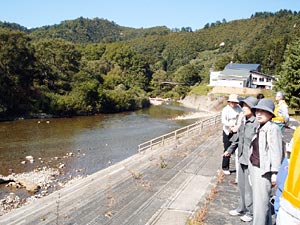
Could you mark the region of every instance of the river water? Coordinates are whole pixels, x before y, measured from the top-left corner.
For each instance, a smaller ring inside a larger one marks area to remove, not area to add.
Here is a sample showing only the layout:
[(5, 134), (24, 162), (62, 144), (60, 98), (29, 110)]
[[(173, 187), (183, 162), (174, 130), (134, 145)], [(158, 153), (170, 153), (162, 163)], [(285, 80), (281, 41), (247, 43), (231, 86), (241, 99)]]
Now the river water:
[[(57, 168), (59, 165), (64, 164), (64, 176), (69, 177), (77, 175), (85, 175), (93, 173), (108, 166), (124, 159), (136, 153), (138, 148), (138, 144), (146, 141), (194, 122), (196, 120), (187, 120), (183, 121), (173, 120), (171, 119), (192, 110), (173, 104), (164, 104), (159, 106), (152, 106), (149, 108), (133, 112), (80, 117), (66, 118), (36, 119), (5, 122), (0, 122), (0, 136), (1, 140), (0, 149), (0, 174), (5, 176), (13, 172), (18, 173), (32, 171), (33, 169), (45, 166)], [(34, 156), (34, 162), (29, 164), (25, 158), (27, 156)], [(67, 157), (71, 152), (73, 157)], [(22, 161), (26, 161), (27, 163), (23, 165)]]

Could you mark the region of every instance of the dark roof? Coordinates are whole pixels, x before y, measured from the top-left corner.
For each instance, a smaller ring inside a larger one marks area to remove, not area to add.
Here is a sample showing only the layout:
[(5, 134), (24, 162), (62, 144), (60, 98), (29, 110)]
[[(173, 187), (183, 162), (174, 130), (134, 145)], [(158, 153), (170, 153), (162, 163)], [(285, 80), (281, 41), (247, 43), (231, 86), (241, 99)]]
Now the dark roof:
[(224, 75), (227, 76), (232, 75), (244, 77), (249, 77), (250, 75), (250, 71), (243, 69), (226, 69), (222, 71), (221, 70), (220, 75)]
[(256, 74), (266, 76), (264, 77), (268, 77), (274, 79), (275, 79), (275, 76), (271, 75), (268, 75), (261, 72), (255, 71), (250, 71), (252, 74)]
[(226, 65), (224, 69), (224, 70), (229, 69), (239, 69), (251, 71), (259, 71), (260, 67), (260, 64), (242, 64), (234, 63), (230, 63)]

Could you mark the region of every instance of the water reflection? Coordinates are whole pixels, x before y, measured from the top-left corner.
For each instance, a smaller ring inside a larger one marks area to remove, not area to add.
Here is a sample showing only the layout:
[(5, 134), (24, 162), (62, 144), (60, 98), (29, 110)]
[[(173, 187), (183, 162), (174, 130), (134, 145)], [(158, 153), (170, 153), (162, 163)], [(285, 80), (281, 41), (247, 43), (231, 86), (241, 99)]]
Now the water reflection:
[[(0, 174), (4, 175), (8, 175), (10, 170), (18, 173), (29, 171), (42, 166), (56, 167), (61, 163), (65, 163), (65, 176), (77, 174), (79, 170), (81, 174), (89, 174), (104, 168), (114, 163), (124, 159), (136, 153), (138, 144), (163, 134), (179, 128), (195, 121), (175, 121), (170, 119), (182, 114), (190, 110), (175, 104), (169, 105), (155, 106), (135, 112), (122, 113), (118, 114), (99, 115), (86, 117), (63, 118), (47, 119), (39, 120), (35, 119), (0, 123), (0, 137), (2, 141), (0, 148)], [(32, 155), (35, 159), (34, 163), (21, 164), (27, 155)], [(73, 152), (73, 157), (65, 157), (68, 152)]]

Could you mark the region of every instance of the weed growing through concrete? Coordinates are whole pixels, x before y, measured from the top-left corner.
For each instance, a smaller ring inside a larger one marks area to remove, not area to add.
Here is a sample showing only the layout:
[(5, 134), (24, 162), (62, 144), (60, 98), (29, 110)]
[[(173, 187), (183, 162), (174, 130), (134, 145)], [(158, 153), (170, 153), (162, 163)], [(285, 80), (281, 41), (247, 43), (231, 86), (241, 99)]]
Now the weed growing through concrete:
[(135, 180), (139, 180), (142, 179), (142, 173), (135, 171), (131, 170), (128, 172), (130, 172), (132, 176)]
[(108, 211), (105, 213), (105, 217), (111, 218), (113, 216), (113, 212), (112, 211)]
[(164, 159), (162, 155), (160, 157), (160, 168), (166, 168), (168, 164), (167, 163)]
[(116, 201), (114, 197), (112, 196), (114, 195), (108, 194), (106, 197), (108, 200), (107, 206), (109, 207), (113, 207), (115, 205)]

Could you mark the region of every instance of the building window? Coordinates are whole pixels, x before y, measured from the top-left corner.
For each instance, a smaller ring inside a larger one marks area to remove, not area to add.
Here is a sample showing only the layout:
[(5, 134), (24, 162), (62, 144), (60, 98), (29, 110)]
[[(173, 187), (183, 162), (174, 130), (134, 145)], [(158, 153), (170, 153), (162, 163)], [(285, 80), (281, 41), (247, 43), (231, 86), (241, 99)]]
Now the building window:
[(267, 78), (267, 82), (271, 82), (271, 78)]
[(260, 83), (261, 82), (264, 82), (264, 78), (259, 78)]
[(257, 77), (253, 77), (253, 82), (257, 82)]

